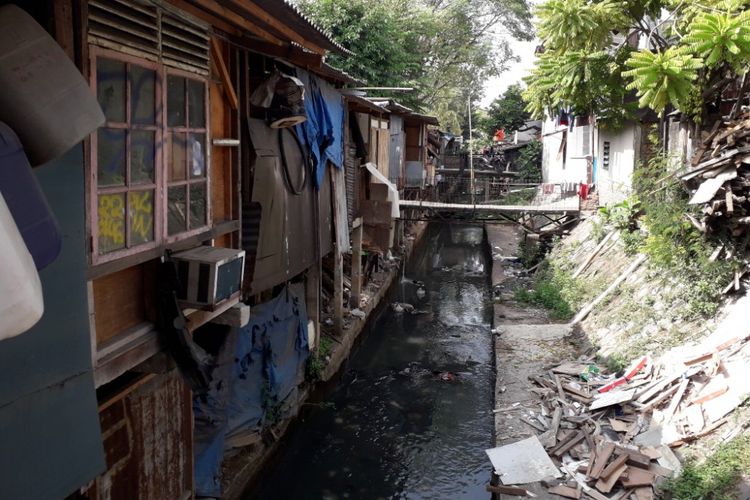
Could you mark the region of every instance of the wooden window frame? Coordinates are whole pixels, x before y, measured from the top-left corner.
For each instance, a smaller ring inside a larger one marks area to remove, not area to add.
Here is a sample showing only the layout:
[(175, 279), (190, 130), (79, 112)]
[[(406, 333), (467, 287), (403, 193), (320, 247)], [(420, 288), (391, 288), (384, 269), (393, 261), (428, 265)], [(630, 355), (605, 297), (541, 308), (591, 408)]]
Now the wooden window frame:
[[(89, 44), (89, 82), (93, 92), (97, 94), (97, 59), (104, 58), (138, 66), (155, 71), (155, 124), (151, 126), (131, 123), (130, 79), (126, 79), (126, 123), (105, 122), (102, 127), (127, 130), (153, 130), (155, 134), (154, 183), (134, 186), (129, 186), (130, 166), (130, 134), (126, 134), (126, 181), (124, 186), (110, 187), (98, 187), (98, 129), (90, 135), (86, 178), (88, 183), (86, 196), (90, 261), (90, 265), (97, 265), (121, 259), (178, 242), (208, 231), (213, 224), (211, 209), (211, 179), (209, 77), (187, 71), (177, 69), (152, 60)], [(204, 111), (205, 123), (203, 128), (184, 127), (191, 132), (204, 134), (205, 138), (205, 176), (194, 180), (186, 179), (185, 185), (206, 183), (206, 223), (200, 227), (190, 228), (189, 189), (186, 189), (186, 214), (188, 230), (174, 235), (168, 235), (167, 223), (168, 183), (166, 169), (169, 160), (166, 144), (167, 133), (170, 129), (167, 124), (167, 75), (173, 75), (202, 82), (204, 87)], [(98, 199), (100, 194), (125, 193), (127, 208), (127, 192), (147, 190), (154, 190), (154, 241), (130, 246), (130, 226), (126, 207), (125, 222), (125, 248), (103, 254), (99, 253)]]
[[(187, 134), (203, 134), (205, 138), (204, 148), (205, 164), (205, 177), (191, 178), (186, 163), (186, 179), (181, 181), (169, 181), (168, 176), (165, 175), (163, 186), (164, 191), (163, 196), (165, 203), (163, 214), (164, 242), (170, 244), (206, 231), (212, 225), (211, 201), (210, 197), (211, 191), (211, 173), (209, 125), (209, 87), (207, 78), (202, 77), (196, 73), (165, 66), (163, 74), (164, 123), (163, 137), (165, 145), (167, 136), (171, 131)], [(185, 114), (186, 126), (172, 127), (168, 125), (167, 95), (168, 89), (167, 80), (169, 76), (175, 76), (189, 80), (202, 82), (204, 89), (204, 127), (191, 127), (189, 121), (189, 103), (187, 84), (185, 88)], [(189, 230), (170, 236), (168, 232), (168, 193), (169, 187), (186, 186), (186, 225)], [(193, 229), (190, 224), (190, 185), (205, 184), (206, 188), (206, 224)], [(168, 148), (164, 146), (164, 174), (169, 164)], [(185, 162), (188, 162), (189, 155), (187, 153)]]

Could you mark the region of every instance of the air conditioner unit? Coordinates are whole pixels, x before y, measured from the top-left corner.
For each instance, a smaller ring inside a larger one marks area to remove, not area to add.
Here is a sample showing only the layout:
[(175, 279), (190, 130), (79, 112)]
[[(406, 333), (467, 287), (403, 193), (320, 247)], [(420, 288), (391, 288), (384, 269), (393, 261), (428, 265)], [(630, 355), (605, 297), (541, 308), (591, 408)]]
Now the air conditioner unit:
[(171, 255), (177, 266), (177, 273), (180, 285), (177, 293), (177, 297), (182, 307), (187, 307), (213, 310), (226, 301), (239, 295), (242, 285), (244, 271), (245, 251), (242, 250), (202, 246)]

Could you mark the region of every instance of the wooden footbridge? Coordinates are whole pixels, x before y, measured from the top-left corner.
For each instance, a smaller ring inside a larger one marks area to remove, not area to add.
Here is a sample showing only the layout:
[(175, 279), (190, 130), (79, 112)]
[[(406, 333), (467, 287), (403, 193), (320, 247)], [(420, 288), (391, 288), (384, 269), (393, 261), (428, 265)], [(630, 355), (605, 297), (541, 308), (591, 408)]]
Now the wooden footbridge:
[(576, 185), (561, 183), (542, 184), (538, 183), (511, 183), (504, 179), (486, 179), (475, 186), (473, 196), (466, 180), (462, 178), (439, 182), (428, 196), (433, 199), (400, 199), (399, 204), (401, 218), (405, 220), (430, 220), (492, 222), (510, 222), (518, 224), (527, 232), (537, 234), (559, 232), (576, 222), (580, 216), (580, 201)]

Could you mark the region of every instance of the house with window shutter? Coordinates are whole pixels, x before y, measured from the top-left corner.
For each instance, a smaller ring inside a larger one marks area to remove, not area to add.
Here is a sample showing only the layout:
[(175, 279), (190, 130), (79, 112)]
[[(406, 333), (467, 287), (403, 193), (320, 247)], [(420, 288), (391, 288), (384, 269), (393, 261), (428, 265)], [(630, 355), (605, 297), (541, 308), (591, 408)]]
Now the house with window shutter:
[[(248, 321), (247, 307), (261, 309), (281, 297), (294, 297), (296, 310), (306, 310), (304, 328), (311, 346), (320, 327), (321, 262), (333, 262), (339, 275), (355, 212), (349, 213), (344, 157), (321, 147), (316, 166), (311, 166), (299, 141), (303, 130), (278, 132), (268, 127), (268, 112), (251, 105), (252, 93), (277, 73), (305, 80), (334, 115), (344, 117), (344, 101), (337, 88), (358, 81), (324, 63), (326, 53), (347, 51), (304, 17), (290, 2), (274, 0), (30, 0), (18, 3), (23, 13), (51, 36), (88, 85), (103, 114), (104, 123), (65, 154), (33, 170), (62, 234), (62, 250), (54, 263), (40, 273), (46, 312), (30, 331), (0, 343), (0, 357), (5, 369), (0, 395), (2, 492), (10, 498), (159, 498), (180, 499), (221, 495), (222, 448), (212, 457), (213, 430), (199, 397), (213, 392), (219, 372), (206, 372), (208, 362), (232, 361), (233, 343)], [(220, 259), (177, 267), (170, 275), (164, 262), (197, 251), (245, 258), (242, 282), (221, 296)], [(212, 282), (214, 302), (188, 308), (181, 299), (190, 287), (204, 290)], [(333, 118), (333, 132), (342, 151), (349, 147), (347, 122)], [(247, 447), (260, 429), (249, 428), (231, 436)], [(289, 178), (274, 177), (285, 168)], [(64, 117), (74, 126), (77, 116)], [(0, 0), (0, 9), (14, 2)], [(283, 401), (294, 408), (296, 399)], [(32, 77), (45, 78), (41, 70)]]
[(601, 126), (594, 117), (582, 117), (562, 114), (558, 118), (545, 120), (542, 125), (542, 141), (543, 145), (542, 164), (543, 182), (548, 184), (585, 185), (589, 186), (588, 197), (600, 206), (604, 206), (620, 202), (630, 195), (632, 188), (632, 175), (639, 157), (644, 127), (637, 121), (628, 121), (620, 128), (614, 129)]

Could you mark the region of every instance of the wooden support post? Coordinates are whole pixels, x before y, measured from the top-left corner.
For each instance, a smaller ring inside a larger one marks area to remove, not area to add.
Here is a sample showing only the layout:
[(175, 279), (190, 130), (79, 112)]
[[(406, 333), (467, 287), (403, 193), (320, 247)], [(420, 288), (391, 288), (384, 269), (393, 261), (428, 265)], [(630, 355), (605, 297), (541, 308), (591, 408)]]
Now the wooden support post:
[(399, 249), (403, 242), (403, 234), (404, 222), (400, 219), (395, 219), (395, 228), (394, 247)]
[(361, 292), (362, 286), (362, 269), (361, 265), (362, 255), (362, 242), (363, 230), (362, 219), (358, 218), (353, 222), (352, 245), (352, 261), (351, 266), (352, 270), (351, 281), (352, 285), (350, 306), (356, 308), (360, 307)]
[(337, 336), (341, 336), (343, 332), (343, 257), (337, 245), (334, 245), (334, 295), (333, 299), (334, 303), (334, 331)]
[(335, 232), (334, 245), (334, 283), (333, 308), (334, 334), (340, 337), (343, 333), (343, 259), (342, 250), (339, 244), (339, 233), (345, 229), (336, 223), (342, 222), (335, 215), (340, 212), (338, 205), (339, 201), (336, 196), (337, 191), (336, 186), (336, 181), (333, 172), (333, 168), (328, 168), (332, 197), (332, 206), (334, 217)]
[(320, 335), (320, 296), (321, 280), (320, 263), (318, 262), (309, 268), (306, 276), (305, 291), (308, 320), (312, 323), (312, 326), (315, 330), (315, 338), (313, 343), (311, 343), (311, 348), (317, 348)]

